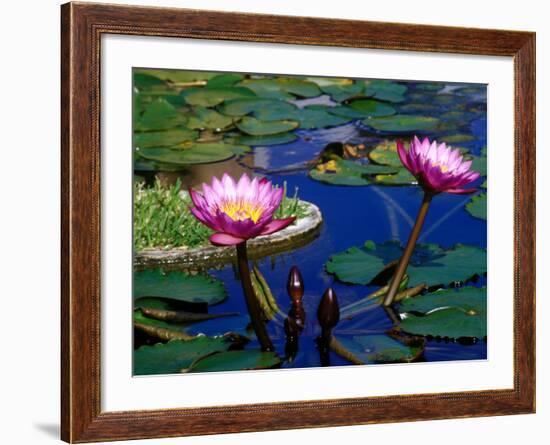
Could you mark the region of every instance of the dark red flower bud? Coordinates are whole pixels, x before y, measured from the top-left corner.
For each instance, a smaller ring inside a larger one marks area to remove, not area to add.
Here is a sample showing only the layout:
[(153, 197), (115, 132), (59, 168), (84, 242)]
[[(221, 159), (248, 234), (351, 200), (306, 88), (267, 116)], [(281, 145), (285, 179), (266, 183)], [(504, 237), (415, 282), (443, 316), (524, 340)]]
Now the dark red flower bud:
[(330, 330), (335, 327), (338, 322), (340, 318), (340, 314), (339, 305), (336, 294), (333, 289), (329, 287), (323, 295), (318, 308), (317, 315), (320, 326), (325, 330)]
[(292, 301), (296, 304), (300, 304), (304, 293), (304, 286), (302, 277), (300, 272), (297, 266), (292, 266), (289, 272), (287, 284), (287, 291)]

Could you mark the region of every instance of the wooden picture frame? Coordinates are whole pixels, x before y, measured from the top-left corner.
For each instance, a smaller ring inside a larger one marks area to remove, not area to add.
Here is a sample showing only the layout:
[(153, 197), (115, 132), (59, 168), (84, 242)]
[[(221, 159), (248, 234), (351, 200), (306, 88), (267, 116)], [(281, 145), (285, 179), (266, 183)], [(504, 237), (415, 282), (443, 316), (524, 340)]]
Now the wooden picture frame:
[[(61, 50), (62, 170), (61, 321), (62, 332), (61, 437), (68, 442), (85, 442), (331, 426), (434, 419), (533, 413), (535, 407), (535, 33), (525, 32), (338, 20), (328, 19), (96, 4), (69, 3), (62, 6), (62, 43)], [(513, 57), (515, 76), (514, 304), (514, 389), (325, 400), (126, 412), (102, 412), (100, 401), (100, 229), (100, 72), (101, 38), (102, 34), (119, 34), (345, 47), (505, 56)]]

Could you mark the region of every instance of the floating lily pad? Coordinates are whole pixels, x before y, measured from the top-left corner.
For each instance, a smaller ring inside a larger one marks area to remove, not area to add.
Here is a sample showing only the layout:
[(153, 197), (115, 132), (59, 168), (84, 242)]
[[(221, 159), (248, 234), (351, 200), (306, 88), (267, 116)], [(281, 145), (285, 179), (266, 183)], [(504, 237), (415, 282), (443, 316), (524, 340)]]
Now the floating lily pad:
[(161, 343), (151, 346), (142, 346), (134, 352), (133, 363), (134, 375), (172, 374), (181, 372), (181, 370), (187, 368), (196, 360), (206, 355), (216, 352), (226, 351), (232, 344), (229, 338), (221, 337), (211, 338), (213, 337), (200, 336), (194, 339), (186, 341), (178, 340), (172, 340), (166, 343)]
[(400, 363), (412, 362), (420, 356), (423, 350), (422, 346), (408, 346), (401, 342), (387, 335), (380, 334), (376, 335), (370, 335), (356, 336), (349, 338), (342, 336), (337, 336), (337, 341), (348, 351), (361, 362), (365, 364)]
[(401, 114), (391, 116), (368, 119), (364, 119), (362, 123), (367, 126), (379, 131), (394, 133), (406, 133), (426, 131), (434, 129), (439, 124), (439, 119), (433, 117)]
[(446, 144), (451, 144), (469, 142), (475, 140), (475, 137), (469, 134), (462, 134), (458, 133), (460, 134), (456, 134), (440, 137), (441, 141), (448, 143)]
[(370, 176), (382, 173), (394, 173), (398, 170), (392, 167), (370, 164), (359, 164), (352, 161), (340, 159), (341, 160), (333, 160), (319, 165), (315, 168), (309, 171), (309, 175), (312, 179), (326, 183), (335, 185), (356, 186), (364, 186), (372, 183)]
[(143, 132), (138, 132), (134, 133), (134, 146), (142, 148), (155, 147), (168, 147), (185, 142), (197, 140), (198, 136), (198, 132), (189, 128), (181, 127), (179, 128), (165, 131)]
[(487, 334), (487, 301), (486, 288), (479, 288), (471, 286), (467, 286), (457, 289), (446, 289), (415, 297), (404, 300), (399, 307), (399, 311), (406, 314), (400, 325), (401, 330), (412, 334), (437, 336), (454, 338), (469, 337), (484, 338)]
[(354, 118), (377, 117), (394, 115), (396, 112), (395, 108), (390, 105), (371, 99), (360, 99), (351, 102), (349, 105), (343, 106), (333, 107), (329, 109), (330, 113), (339, 116)]
[(222, 130), (233, 124), (234, 120), (233, 118), (226, 116), (213, 109), (198, 106), (193, 109), (193, 113), (189, 118), (187, 126), (192, 129), (205, 129)]
[[(397, 147), (395, 141), (383, 141), (370, 151), (368, 155), (369, 159), (373, 162), (382, 165), (397, 167), (401, 168), (403, 165), (397, 153)], [(403, 142), (407, 148), (409, 144), (407, 142)]]
[(233, 86), (244, 78), (244, 76), (239, 74), (233, 73), (229, 73), (227, 74), (221, 74), (216, 76), (209, 79), (207, 83), (207, 87), (211, 88), (215, 87), (220, 88), (230, 87)]
[(181, 113), (171, 104), (164, 99), (160, 98), (148, 104), (142, 114), (134, 116), (134, 131), (164, 130), (185, 125), (187, 118)]
[(401, 102), (405, 100), (405, 95), (407, 91), (407, 86), (388, 80), (366, 80), (363, 95), (390, 102)]
[(420, 82), (416, 84), (416, 89), (423, 91), (438, 91), (444, 88), (445, 84), (441, 82)]
[(163, 270), (150, 270), (138, 271), (134, 273), (134, 289), (133, 294), (135, 299), (142, 297), (163, 297), (193, 303), (205, 303), (211, 305), (221, 303), (227, 296), (226, 291), (222, 282), (207, 275), (190, 275), (180, 271), (163, 272)]
[(273, 352), (263, 352), (259, 350), (242, 350), (240, 351), (231, 351), (216, 353), (201, 358), (192, 363), (186, 371), (189, 372), (207, 372), (226, 371), (249, 370), (253, 370), (273, 368), (280, 366), (282, 360)]
[(262, 121), (255, 118), (246, 116), (242, 118), (242, 120), (235, 124), (241, 131), (253, 136), (261, 136), (285, 133), (298, 127), (300, 123), (290, 120), (266, 121)]
[(472, 197), (470, 202), (466, 204), (466, 209), (473, 217), (485, 220), (487, 219), (487, 195), (484, 193)]
[(417, 114), (426, 113), (430, 114), (439, 112), (439, 106), (433, 104), (427, 103), (407, 103), (399, 106), (399, 113), (403, 113)]
[[(407, 269), (407, 273), (409, 277), (409, 286), (413, 287), (423, 283), (429, 286), (442, 285), (447, 285), (454, 282), (465, 282), (477, 275), (485, 274), (487, 270), (486, 250), (478, 247), (459, 244), (448, 250), (442, 248), (435, 244), (420, 244), (416, 247)], [(369, 285), (387, 264), (400, 258), (403, 250), (399, 242), (393, 241), (387, 241), (381, 244), (368, 244), (363, 248), (353, 247), (341, 253), (332, 255), (326, 265), (327, 272), (334, 274), (339, 280), (347, 283)]]
[(146, 74), (157, 77), (157, 78), (174, 83), (185, 83), (201, 81), (205, 81), (218, 75), (216, 72), (198, 71), (176, 70), (156, 69), (137, 69), (134, 74)]
[(487, 148), (482, 148), (480, 156), (471, 155), (467, 155), (465, 159), (471, 159), (472, 161), (471, 169), (478, 172), (483, 176), (487, 176)]
[(304, 129), (308, 129), (332, 127), (342, 125), (349, 122), (352, 119), (348, 117), (338, 116), (330, 113), (331, 107), (316, 105), (315, 106), (311, 106), (295, 111), (292, 115), (292, 119), (299, 120), (300, 128)]
[(405, 168), (400, 168), (396, 174), (384, 174), (376, 175), (374, 179), (374, 183), (382, 185), (397, 186), (414, 185), (418, 184), (418, 180)]
[(154, 338), (165, 341), (177, 339), (178, 340), (191, 340), (195, 337), (187, 333), (184, 328), (186, 324), (178, 323), (171, 323), (145, 316), (141, 310), (134, 310), (133, 317), (134, 328)]
[(327, 85), (323, 85), (320, 87), (323, 92), (330, 95), (335, 102), (341, 102), (361, 93), (363, 89), (363, 85), (359, 82), (355, 82), (349, 79), (343, 79), (343, 81), (339, 83), (334, 83)]
[(223, 313), (209, 313), (200, 311), (204, 306), (204, 304), (188, 303), (175, 299), (160, 297), (142, 297), (135, 300), (134, 305), (134, 309), (140, 309), (145, 316), (170, 323), (194, 323), (234, 316), (238, 313), (233, 312)]
[(265, 98), (273, 98), (287, 100), (292, 100), (295, 96), (307, 98), (319, 96), (322, 92), (315, 83), (305, 80), (293, 78), (278, 77), (271, 79), (246, 79), (239, 84), (248, 88), (255, 92), (259, 96)]
[(297, 137), (294, 133), (289, 132), (280, 134), (261, 136), (249, 136), (247, 135), (237, 136), (232, 139), (236, 144), (243, 144), (249, 146), (262, 146), (277, 145), (281, 145), (295, 141)]
[(246, 88), (240, 87), (205, 87), (201, 88), (197, 88), (183, 96), (187, 104), (209, 107), (218, 105), (227, 100), (249, 97), (255, 97), (255, 93)]
[(254, 331), (251, 328), (250, 316), (246, 315), (226, 317), (217, 319), (207, 320), (191, 324), (185, 327), (185, 332), (191, 335), (195, 335), (220, 336), (229, 333), (235, 333), (245, 337), (251, 338), (255, 337)]
[[(259, 98), (243, 98), (226, 101), (218, 109), (224, 114), (230, 116), (238, 117), (253, 113), (256, 117), (266, 121), (271, 120), (278, 120), (286, 118), (291, 115), (296, 110), (296, 106), (287, 102), (273, 99)], [(273, 113), (270, 117), (269, 113)]]
[(134, 83), (134, 87), (135, 87), (141, 91), (146, 90), (157, 88), (166, 88), (169, 86), (163, 80), (156, 76), (146, 73), (135, 72), (133, 79)]
[(248, 150), (248, 147), (238, 144), (230, 144), (221, 142), (217, 143), (201, 143), (197, 142), (185, 148), (176, 149), (164, 148), (148, 148), (140, 149), (139, 152), (143, 158), (167, 164), (183, 166), (187, 165), (209, 163), (223, 161)]

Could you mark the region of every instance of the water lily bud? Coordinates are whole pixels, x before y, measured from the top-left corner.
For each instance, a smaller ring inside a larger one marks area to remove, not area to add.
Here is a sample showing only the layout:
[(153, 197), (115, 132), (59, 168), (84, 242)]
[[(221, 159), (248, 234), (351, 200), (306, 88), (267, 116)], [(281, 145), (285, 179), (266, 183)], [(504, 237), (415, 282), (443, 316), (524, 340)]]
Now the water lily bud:
[(330, 330), (336, 326), (340, 318), (340, 312), (339, 305), (335, 291), (329, 287), (325, 292), (322, 297), (321, 301), (318, 308), (317, 315), (319, 323), (324, 330)]
[(302, 277), (300, 272), (297, 266), (292, 266), (289, 272), (287, 284), (287, 291), (294, 304), (300, 304), (304, 293), (304, 286)]

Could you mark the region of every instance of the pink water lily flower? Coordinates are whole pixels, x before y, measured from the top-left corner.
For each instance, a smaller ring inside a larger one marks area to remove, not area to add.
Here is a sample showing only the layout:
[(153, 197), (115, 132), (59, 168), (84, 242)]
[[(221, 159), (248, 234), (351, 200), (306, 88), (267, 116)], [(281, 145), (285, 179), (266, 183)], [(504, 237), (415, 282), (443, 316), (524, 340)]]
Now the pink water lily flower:
[(476, 192), (476, 188), (462, 188), (480, 177), (479, 173), (471, 170), (472, 161), (463, 159), (459, 149), (453, 149), (444, 143), (439, 144), (434, 140), (431, 144), (427, 137), (421, 141), (415, 135), (410, 144), (410, 148), (407, 152), (402, 141), (397, 141), (397, 151), (402, 163), (418, 180), (425, 191), (433, 194), (443, 192), (458, 194), (466, 194)]
[(194, 205), (190, 210), (197, 219), (216, 232), (209, 238), (212, 244), (222, 246), (237, 245), (257, 236), (266, 235), (282, 230), (293, 222), (296, 218), (273, 219), (273, 214), (279, 206), (283, 197), (284, 189), (274, 187), (270, 181), (255, 177), (251, 179), (244, 173), (237, 182), (225, 172), (221, 179), (213, 177), (211, 184), (202, 184), (202, 193), (194, 190), (190, 190), (190, 196)]

